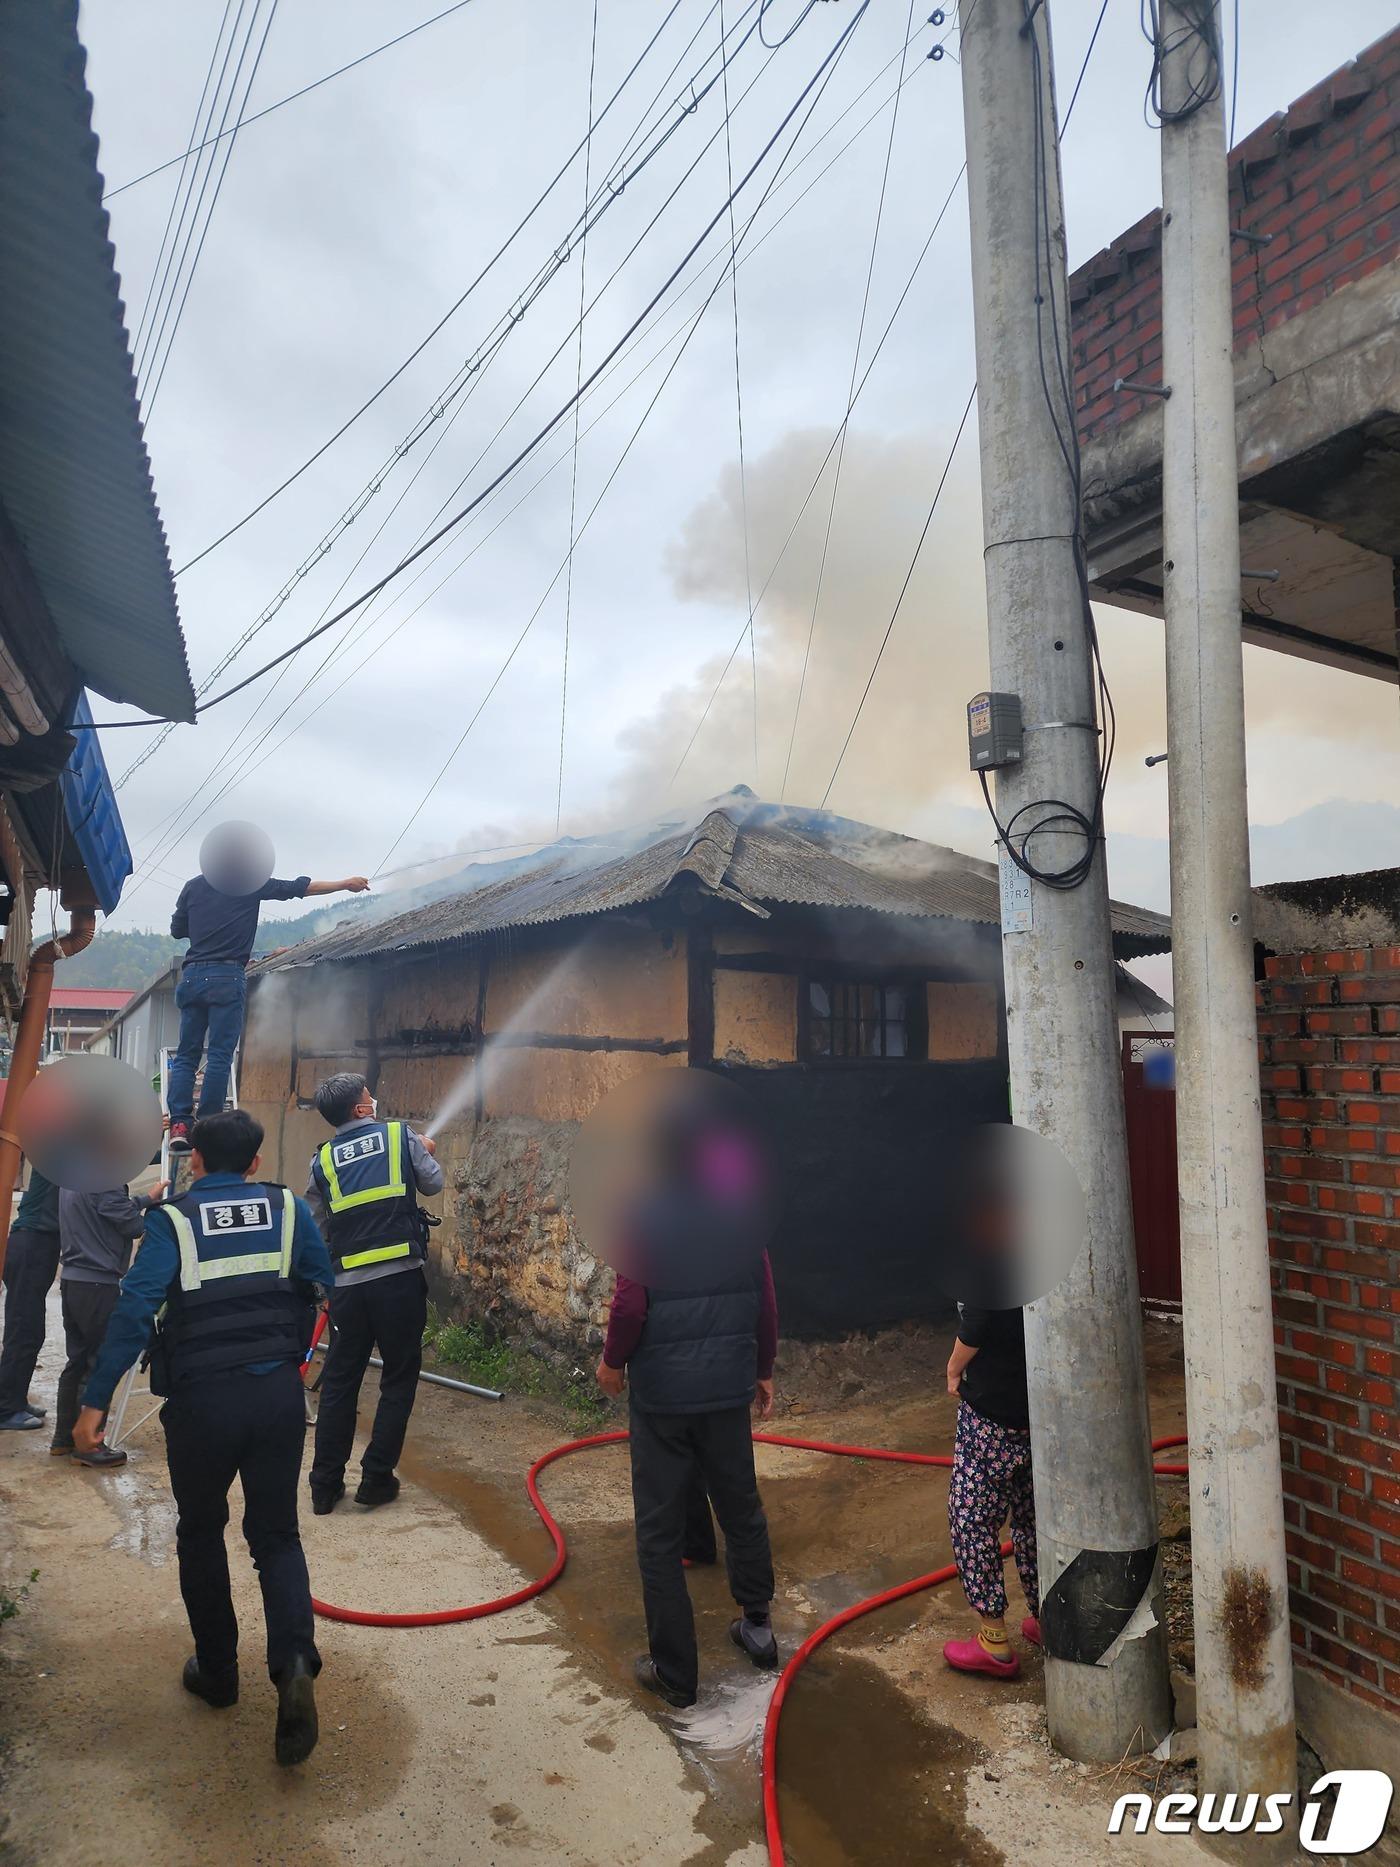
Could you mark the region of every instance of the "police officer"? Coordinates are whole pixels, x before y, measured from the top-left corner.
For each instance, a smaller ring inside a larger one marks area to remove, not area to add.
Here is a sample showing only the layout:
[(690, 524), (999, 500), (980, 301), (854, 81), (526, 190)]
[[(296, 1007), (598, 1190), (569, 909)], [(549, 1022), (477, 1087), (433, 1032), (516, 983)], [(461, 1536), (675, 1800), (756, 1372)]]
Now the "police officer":
[(382, 1121), (363, 1074), (341, 1073), (328, 1078), (316, 1091), (315, 1106), (335, 1132), (313, 1158), (307, 1197), (326, 1236), (336, 1275), (329, 1308), (334, 1332), (321, 1385), (310, 1486), (315, 1514), (328, 1514), (345, 1494), (344, 1473), (353, 1445), (360, 1387), (372, 1352), (377, 1346), (382, 1363), (379, 1401), (354, 1500), (370, 1508), (394, 1500), (400, 1489), (395, 1472), (415, 1399), (426, 1319), (426, 1220), (415, 1195), (439, 1193), (444, 1180), (431, 1143), (399, 1121)]
[(329, 1289), (334, 1275), (311, 1212), (289, 1189), (254, 1180), (264, 1130), (246, 1111), (234, 1108), (196, 1121), (192, 1138), (193, 1185), (185, 1195), (152, 1210), (86, 1390), (74, 1437), (80, 1450), (100, 1444), (103, 1414), (120, 1379), (151, 1341), (152, 1323), (165, 1305), (151, 1349), (152, 1389), (167, 1396), (161, 1415), (175, 1500), (180, 1585), (196, 1646), (182, 1673), (185, 1689), (218, 1709), (238, 1699), (237, 1634), (224, 1538), (230, 1485), (239, 1478), (244, 1498), (243, 1531), (260, 1579), (266, 1625), (268, 1670), (279, 1695), (274, 1750), (280, 1765), (298, 1764), (312, 1753), (318, 1733), (313, 1681), (320, 1670), (307, 1569), (297, 1522), (297, 1492), (306, 1427), (301, 1368), (314, 1312), (315, 1285)]

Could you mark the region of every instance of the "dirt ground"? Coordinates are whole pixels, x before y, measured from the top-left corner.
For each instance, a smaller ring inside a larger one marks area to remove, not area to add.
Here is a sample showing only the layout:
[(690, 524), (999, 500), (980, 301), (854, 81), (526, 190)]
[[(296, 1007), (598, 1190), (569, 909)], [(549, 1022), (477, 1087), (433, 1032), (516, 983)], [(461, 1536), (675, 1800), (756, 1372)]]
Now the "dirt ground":
[[(541, 1601), (492, 1619), (438, 1629), (391, 1630), (322, 1622), (321, 1745), (309, 1765), (288, 1773), (274, 1765), (255, 1578), (232, 1530), (235, 1596), (244, 1628), (243, 1698), (232, 1712), (215, 1713), (182, 1693), (178, 1673), (190, 1647), (173, 1564), (173, 1519), (157, 1422), (138, 1432), (125, 1470), (103, 1475), (48, 1458), (45, 1433), (0, 1436), (0, 1581), (41, 1573), (20, 1613), (0, 1634), (0, 1859), (9, 1867), (75, 1867), (150, 1859), (244, 1867), (346, 1863), (681, 1863), (757, 1867), (765, 1860), (757, 1762), (771, 1680), (745, 1666), (725, 1639), (730, 1612), (721, 1570), (691, 1575), (707, 1679), (696, 1711), (675, 1716), (639, 1698), (628, 1673), (642, 1639), (624, 1451), (589, 1450), (549, 1469), (542, 1487), (570, 1542), (567, 1574)], [(968, 1618), (956, 1586), (922, 1594), (844, 1630), (800, 1676), (784, 1713), (779, 1764), (785, 1837), (793, 1867), (862, 1863), (1059, 1863), (1204, 1858), (1186, 1837), (1107, 1838), (1106, 1817), (1117, 1793), (1154, 1784), (1054, 1759), (1044, 1738), (1041, 1664), (1034, 1654), (1013, 1686), (949, 1674), (939, 1648)], [(325, 1600), (376, 1608), (440, 1607), (497, 1596), (544, 1568), (549, 1546), (522, 1487), (525, 1465), (572, 1432), (540, 1401), (487, 1403), (424, 1387), (415, 1414), (399, 1503), (370, 1515), (351, 1506), (303, 1523), (315, 1591)], [(759, 1462), (781, 1580), (775, 1622), (786, 1650), (844, 1604), (949, 1560), (942, 1473), (763, 1448)], [(933, 1451), (950, 1445), (953, 1404), (942, 1388), (947, 1336), (912, 1330), (824, 1349), (784, 1349), (777, 1431)], [(1150, 1325), (1154, 1430), (1181, 1431), (1180, 1333)], [(50, 1403), (60, 1357), (53, 1332), (34, 1387)]]

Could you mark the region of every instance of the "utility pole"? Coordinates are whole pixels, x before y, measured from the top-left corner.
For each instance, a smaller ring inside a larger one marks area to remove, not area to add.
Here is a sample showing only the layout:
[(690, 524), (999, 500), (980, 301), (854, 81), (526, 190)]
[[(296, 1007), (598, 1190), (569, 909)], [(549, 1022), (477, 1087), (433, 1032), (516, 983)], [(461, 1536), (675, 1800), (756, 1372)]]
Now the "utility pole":
[(1163, 504), (1176, 1093), (1201, 1791), (1296, 1791), (1296, 1749), (1261, 1123), (1248, 843), (1228, 179), (1218, 0), (1162, 0), (1158, 44), (1162, 148), (1164, 381), (1172, 392), (1164, 408)]
[[(1003, 955), (1013, 1118), (1053, 1140), (1068, 1158), (1086, 1198), (1087, 1240), (1069, 1276), (1025, 1311), (1050, 1741), (1076, 1760), (1109, 1761), (1156, 1744), (1170, 1727), (1158, 1533), (1129, 1184), (1106, 871), (1098, 806), (1100, 762), (1086, 582), (1082, 569), (1063, 213), (1047, 6), (1040, 0), (961, 0), (961, 63), (968, 162), (986, 570), (992, 688), (1020, 696), (1025, 732), (1023, 761), (997, 772), (997, 815), (1017, 849), (1040, 873), (1063, 873), (1084, 860), (1080, 886), (1051, 887), (1000, 861), (1018, 886), (1017, 912), (1003, 911)], [(1076, 829), (1051, 800), (1067, 800), (1089, 821)]]

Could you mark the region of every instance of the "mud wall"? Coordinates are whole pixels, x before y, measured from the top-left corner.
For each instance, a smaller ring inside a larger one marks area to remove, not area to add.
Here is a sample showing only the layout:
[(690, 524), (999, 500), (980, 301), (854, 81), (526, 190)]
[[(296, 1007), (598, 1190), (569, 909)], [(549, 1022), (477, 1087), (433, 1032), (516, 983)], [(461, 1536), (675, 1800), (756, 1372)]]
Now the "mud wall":
[(450, 1315), (481, 1317), (568, 1360), (598, 1335), (611, 1277), (575, 1238), (567, 1213), (567, 1163), (576, 1128), (609, 1089), (642, 1069), (684, 1066), (688, 1047), (685, 939), (668, 930), (603, 921), (594, 928), (341, 965), (329, 963), (254, 977), (244, 1052), (241, 1100), (265, 1125), (264, 1171), (300, 1190), (327, 1129), (311, 1103), (317, 1083), (339, 1069), (365, 1072), (385, 1114), (404, 1118), (421, 1130), (438, 1121), (437, 1148), (447, 1181), (441, 1196), (423, 1203), (444, 1221), (431, 1237), (430, 1280), (436, 1302)]

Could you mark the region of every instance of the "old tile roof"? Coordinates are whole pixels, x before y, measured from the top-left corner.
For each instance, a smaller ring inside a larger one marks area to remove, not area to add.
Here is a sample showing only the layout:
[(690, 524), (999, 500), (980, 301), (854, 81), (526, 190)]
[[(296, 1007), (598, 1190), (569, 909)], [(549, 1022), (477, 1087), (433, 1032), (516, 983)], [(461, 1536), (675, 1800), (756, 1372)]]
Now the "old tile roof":
[[(511, 863), (468, 869), (460, 891), (388, 919), (352, 920), (257, 965), (258, 972), (395, 953), (634, 908), (689, 887), (762, 916), (778, 905), (866, 911), (917, 920), (940, 919), (999, 925), (999, 886), (996, 865), (826, 813), (765, 804), (742, 786), (706, 806), (686, 824), (664, 823), (634, 834), (565, 841)], [(1171, 937), (1165, 916), (1116, 902), (1113, 906), (1114, 949), (1121, 959), (1167, 950)]]

